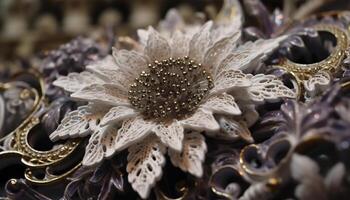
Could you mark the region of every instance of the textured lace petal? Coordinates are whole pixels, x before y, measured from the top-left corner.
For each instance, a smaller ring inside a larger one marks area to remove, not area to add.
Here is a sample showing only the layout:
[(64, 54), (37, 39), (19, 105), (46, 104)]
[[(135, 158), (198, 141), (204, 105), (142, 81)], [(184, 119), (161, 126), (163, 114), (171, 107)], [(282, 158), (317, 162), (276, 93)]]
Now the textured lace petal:
[(145, 47), (146, 45), (147, 47), (147, 42), (149, 35), (149, 31), (144, 29), (139, 29), (138, 28), (137, 33), (139, 40), (140, 44)]
[(100, 163), (103, 159), (104, 157), (113, 155), (115, 151), (113, 147), (115, 137), (117, 133), (117, 128), (116, 128), (112, 126), (106, 126), (104, 127), (99, 127), (92, 135), (89, 140), (89, 142), (86, 148), (85, 154), (83, 160), (82, 159), (82, 164), (86, 166), (91, 166)]
[(226, 37), (220, 40), (214, 44), (209, 48), (205, 54), (203, 62), (204, 66), (211, 66), (211, 73), (215, 73), (216, 69), (221, 62), (227, 55), (231, 53), (232, 49), (234, 49), (236, 45), (238, 39), (240, 38), (241, 34), (240, 32), (236, 32), (236, 33), (228, 37)]
[(245, 123), (246, 122), (240, 121), (236, 121), (230, 118), (225, 116), (221, 116), (218, 120), (221, 128), (221, 130), (216, 132), (208, 132), (207, 135), (213, 137), (222, 139), (226, 140), (230, 140), (233, 141), (239, 139), (237, 138), (241, 138), (250, 143), (254, 141), (248, 128)]
[(201, 107), (202, 107), (205, 109), (214, 113), (227, 114), (236, 115), (240, 115), (241, 113), (239, 106), (236, 103), (234, 99), (231, 95), (224, 93), (222, 94), (218, 94), (220, 95), (210, 97)]
[(89, 72), (85, 71), (80, 73), (74, 73), (76, 72), (71, 73), (66, 76), (61, 76), (56, 80), (52, 83), (56, 86), (60, 87), (69, 92), (75, 92), (83, 88), (92, 84), (92, 83), (99, 84), (103, 84), (104, 82), (103, 80), (99, 78), (95, 75)]
[(183, 57), (188, 56), (189, 46), (190, 39), (184, 34), (178, 30), (173, 33), (171, 40), (171, 57), (175, 58), (179, 58)]
[(92, 102), (117, 106), (120, 105), (129, 105), (129, 102), (127, 98), (127, 93), (126, 91), (122, 91), (117, 87), (113, 85), (109, 84), (97, 85), (99, 84), (95, 84), (88, 86), (72, 94), (71, 97), (76, 99), (79, 100)]
[(57, 129), (50, 135), (50, 139), (54, 141), (61, 139), (80, 137), (83, 137), (89, 134), (95, 130), (96, 126), (100, 120), (108, 110), (110, 108), (105, 106), (99, 105), (90, 104), (88, 105), (79, 107), (78, 109), (67, 114), (67, 115), (61, 122)]
[(119, 129), (115, 143), (115, 149), (119, 151), (122, 150), (135, 143), (138, 142), (147, 136), (151, 131), (154, 126), (153, 122), (146, 121), (140, 117), (136, 117), (124, 121), (121, 128)]
[(284, 40), (287, 36), (282, 36), (277, 38), (265, 40), (258, 40), (254, 42), (248, 42), (243, 45), (239, 47), (230, 54), (224, 59), (222, 61), (217, 70), (216, 75), (224, 71), (231, 69), (241, 70), (246, 72), (250, 71), (249, 67), (255, 67), (261, 60), (265, 58), (265, 56), (279, 46), (279, 43)]
[(317, 92), (318, 89), (322, 89), (322, 87), (329, 85), (331, 79), (330, 75), (327, 72), (321, 71), (319, 72), (311, 77), (311, 78), (305, 81), (304, 82), (304, 86), (307, 91), (313, 96), (313, 94)]
[(182, 142), (184, 135), (184, 130), (181, 124), (176, 121), (168, 125), (161, 124), (154, 127), (153, 131), (160, 139), (163, 144), (171, 148), (176, 151), (179, 151), (179, 153), (182, 149)]
[(296, 96), (295, 92), (294, 92), (283, 84), (283, 82), (279, 80), (276, 76), (272, 75), (269, 75), (259, 74), (252, 77), (252, 86), (248, 88), (248, 92), (250, 97), (252, 101), (257, 102), (262, 102), (265, 100), (276, 100), (283, 97), (291, 98), (295, 98)]
[(160, 21), (159, 24), (159, 29), (161, 33), (166, 32), (174, 32), (179, 29), (183, 27), (185, 25), (184, 21), (182, 17), (177, 10), (178, 9), (170, 9), (167, 13), (164, 20)]
[(117, 50), (113, 47), (113, 56), (117, 65), (120, 69), (126, 73), (133, 74), (134, 76), (138, 76), (141, 71), (147, 69), (147, 58), (135, 51), (121, 50)]
[(82, 164), (86, 166), (90, 166), (100, 162), (103, 160), (104, 154), (103, 150), (102, 149), (100, 141), (101, 141), (102, 134), (98, 131), (97, 131), (90, 137), (88, 145), (87, 144), (86, 149), (84, 157), (82, 161)]
[(229, 70), (222, 73), (221, 73), (215, 78), (214, 83), (214, 87), (211, 91), (212, 95), (213, 94), (219, 93), (231, 90), (237, 88), (245, 87), (249, 87), (252, 84), (250, 79), (251, 75), (242, 73), (242, 71), (238, 70)]
[(127, 91), (131, 83), (137, 76), (127, 71), (128, 67), (127, 66), (124, 70), (122, 67), (118, 66), (113, 56), (106, 56), (105, 58), (86, 67), (88, 71), (89, 71), (95, 74), (101, 79), (109, 83), (114, 84), (122, 90), (123, 90)]
[(184, 128), (188, 128), (199, 131), (216, 131), (220, 129), (220, 128), (217, 122), (213, 116), (212, 114), (207, 111), (200, 108), (199, 108), (192, 116), (188, 118), (181, 121), (182, 125), (183, 123)]
[(148, 137), (143, 141), (132, 146), (128, 149), (129, 153), (128, 158), (127, 173), (128, 171), (128, 180), (132, 186), (133, 189), (139, 194), (141, 198), (145, 199), (150, 195), (150, 191), (157, 181), (161, 178), (162, 174), (162, 168), (165, 163), (165, 159), (164, 154), (166, 149), (161, 143), (158, 138), (153, 135), (153, 136)]
[(191, 133), (186, 133), (184, 138), (183, 145), (183, 151), (180, 153), (169, 149), (169, 155), (174, 166), (178, 166), (180, 168), (184, 171), (186, 171), (197, 177), (201, 177), (203, 175), (203, 171), (202, 164), (204, 162), (205, 158), (205, 154), (207, 150), (207, 148), (204, 137), (199, 133), (197, 132), (189, 132)]
[(259, 118), (259, 114), (256, 110), (256, 105), (252, 104), (244, 104), (242, 101), (240, 104), (240, 107), (242, 111), (241, 119), (242, 117), (242, 119), (248, 127), (252, 126)]
[(204, 55), (209, 46), (211, 45), (210, 30), (212, 27), (213, 23), (214, 22), (210, 21), (206, 23), (205, 23), (199, 31), (195, 34), (193, 36), (190, 42), (189, 51), (189, 57), (200, 63), (202, 63)]
[(135, 110), (129, 107), (123, 106), (118, 106), (110, 109), (106, 115), (102, 118), (101, 122), (101, 126), (103, 126), (110, 123), (117, 123), (125, 119), (130, 118), (136, 115), (137, 113)]
[(244, 19), (243, 11), (240, 2), (237, 0), (225, 0), (222, 8), (215, 21), (217, 26), (218, 26), (213, 32), (213, 39), (220, 40), (228, 35), (236, 32), (240, 32), (241, 30)]
[(147, 45), (145, 48), (145, 53), (147, 54), (151, 61), (159, 60), (163, 60), (169, 58), (171, 54), (171, 49), (169, 45), (167, 40), (164, 38), (156, 31), (152, 28), (150, 28), (150, 31), (149, 36), (147, 41)]
[(60, 139), (72, 138), (77, 137), (83, 137), (91, 133), (91, 129), (88, 122), (85, 117), (87, 113), (88, 106), (81, 106), (76, 110), (69, 113), (66, 116), (61, 122), (61, 123), (56, 130), (52, 133), (51, 132), (50, 138), (51, 140), (56, 141)]

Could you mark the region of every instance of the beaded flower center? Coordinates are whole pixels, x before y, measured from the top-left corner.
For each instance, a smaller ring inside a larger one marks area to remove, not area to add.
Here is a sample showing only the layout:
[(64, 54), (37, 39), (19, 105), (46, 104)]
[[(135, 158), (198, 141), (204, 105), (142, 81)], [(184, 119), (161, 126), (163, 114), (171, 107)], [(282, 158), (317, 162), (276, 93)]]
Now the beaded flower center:
[(208, 72), (204, 70), (201, 64), (195, 62), (187, 57), (175, 59), (171, 58), (161, 61), (154, 61), (153, 63), (148, 65), (149, 71), (142, 71), (138, 78), (136, 78), (134, 83), (130, 85), (129, 94), (129, 99), (132, 105), (136, 108), (143, 114), (145, 118), (155, 120), (165, 120), (178, 119), (192, 113), (198, 106), (201, 101), (208, 93), (213, 86), (213, 81), (211, 76)]

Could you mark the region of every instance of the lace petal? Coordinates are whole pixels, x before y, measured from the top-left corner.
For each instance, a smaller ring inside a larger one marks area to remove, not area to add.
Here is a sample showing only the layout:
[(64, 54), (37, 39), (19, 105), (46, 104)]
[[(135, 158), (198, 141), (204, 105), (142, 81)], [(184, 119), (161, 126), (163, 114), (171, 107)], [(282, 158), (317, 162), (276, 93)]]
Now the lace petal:
[(218, 94), (220, 95), (210, 97), (201, 107), (202, 107), (205, 109), (214, 113), (227, 114), (236, 115), (240, 115), (241, 113), (239, 106), (236, 103), (233, 97), (234, 96), (232, 96), (228, 94), (224, 93), (222, 94)]
[(241, 138), (250, 143), (254, 141), (248, 128), (245, 123), (246, 122), (240, 121), (236, 121), (227, 117), (223, 116), (222, 116), (218, 119), (221, 129), (222, 130), (215, 132), (211, 132), (213, 133), (208, 132), (207, 135), (213, 137), (233, 141), (239, 138)]
[(213, 23), (214, 22), (210, 21), (206, 23), (205, 23), (199, 31), (195, 34), (193, 36), (190, 42), (189, 51), (189, 57), (200, 63), (202, 63), (202, 62), (204, 55), (204, 54), (210, 45), (211, 43), (210, 33), (210, 29), (212, 28)]
[(139, 40), (140, 44), (145, 47), (146, 45), (147, 47), (147, 42), (149, 35), (149, 31), (144, 29), (139, 29), (138, 28), (137, 33)]
[(180, 58), (188, 55), (189, 45), (190, 39), (184, 34), (178, 30), (173, 33), (171, 40), (171, 57), (176, 58), (180, 57)]
[(242, 111), (241, 119), (243, 120), (248, 127), (252, 126), (253, 124), (257, 122), (259, 118), (259, 114), (256, 110), (256, 105), (252, 104), (246, 104), (242, 103), (241, 102), (240, 107)]
[(167, 13), (164, 19), (165, 20), (160, 21), (159, 24), (159, 28), (160, 32), (174, 32), (179, 29), (185, 25), (184, 21), (181, 15), (178, 11), (177, 9), (170, 9)]
[(272, 75), (269, 75), (259, 74), (252, 77), (252, 86), (248, 88), (248, 92), (251, 100), (255, 102), (262, 102), (265, 100), (278, 100), (278, 99), (283, 97), (290, 98), (295, 98), (296, 96), (295, 92), (294, 92), (283, 84), (283, 82), (279, 80), (276, 76)]
[(150, 31), (149, 36), (147, 41), (147, 45), (145, 48), (145, 52), (152, 61), (159, 60), (163, 60), (169, 58), (171, 54), (171, 49), (166, 39), (162, 37), (159, 33), (152, 28), (150, 28), (149, 33)]
[(235, 33), (230, 35), (231, 36), (225, 37), (223, 38), (214, 44), (209, 48), (205, 54), (203, 62), (204, 66), (212, 66), (212, 70), (209, 72), (214, 73), (215, 73), (215, 68), (217, 68), (220, 63), (227, 55), (231, 53), (232, 49), (234, 49), (237, 43), (237, 41), (240, 37), (241, 35), (240, 31)]
[(243, 45), (239, 47), (224, 59), (222, 61), (217, 70), (217, 74), (227, 70), (232, 69), (246, 71), (250, 71), (249, 67), (254, 67), (265, 58), (266, 55), (271, 52), (278, 47), (280, 42), (286, 39), (286, 36), (282, 36), (277, 38), (265, 40), (260, 39), (254, 42), (248, 42)]
[(115, 61), (115, 60), (112, 56), (108, 56), (102, 60), (95, 63), (86, 67), (88, 71), (90, 71), (98, 76), (98, 77), (106, 82), (113, 84), (120, 89), (126, 91), (128, 90), (129, 86), (136, 76), (132, 74), (128, 73), (127, 73), (120, 68)]
[(104, 127), (99, 127), (92, 135), (89, 140), (89, 142), (87, 146), (86, 145), (86, 149), (84, 157), (82, 161), (82, 165), (87, 166), (91, 166), (97, 164), (101, 162), (105, 156), (112, 156), (115, 151), (113, 147), (114, 141), (115, 135), (116, 137), (117, 130), (115, 127), (111, 126), (106, 126)]
[(318, 90), (322, 90), (324, 86), (330, 85), (329, 84), (331, 80), (331, 79), (330, 75), (326, 72), (322, 71), (319, 71), (318, 73), (314, 75), (309, 79), (305, 81), (304, 80), (304, 85), (305, 89), (311, 94), (312, 97), (317, 91)]
[(162, 174), (162, 168), (165, 163), (165, 159), (164, 154), (166, 149), (155, 135), (148, 137), (143, 141), (132, 146), (128, 149), (129, 153), (128, 158), (127, 173), (128, 171), (128, 180), (132, 186), (133, 189), (139, 194), (141, 198), (145, 199), (150, 195), (150, 191), (157, 181), (161, 178)]
[(87, 166), (91, 166), (102, 161), (104, 156), (104, 153), (102, 149), (100, 141), (102, 136), (102, 134), (98, 131), (97, 131), (90, 137), (88, 145), (87, 144), (86, 149), (84, 157), (82, 161), (82, 165)]
[(88, 105), (79, 107), (78, 109), (67, 114), (58, 127), (50, 136), (50, 139), (54, 141), (61, 139), (80, 137), (83, 137), (91, 133), (91, 131), (94, 131), (98, 122), (104, 115), (109, 109), (109, 107), (101, 105), (90, 104)]
[(215, 21), (217, 26), (218, 26), (213, 32), (213, 38), (219, 40), (220, 40), (230, 34), (241, 31), (242, 25), (244, 20), (244, 16), (242, 8), (240, 3), (239, 0), (225, 0), (222, 8)]
[(92, 85), (86, 87), (72, 94), (71, 97), (77, 99), (77, 100), (86, 101), (104, 104), (113, 105), (117, 106), (120, 105), (129, 105), (129, 102), (127, 98), (127, 92), (123, 91), (122, 91), (117, 87), (115, 85), (107, 84), (100, 85), (96, 84), (92, 84)]
[(181, 124), (176, 121), (171, 124), (167, 126), (168, 125), (161, 124), (156, 126), (153, 130), (155, 133), (160, 139), (163, 144), (171, 148), (176, 151), (179, 151), (179, 153), (182, 149), (182, 143), (184, 135), (184, 130)]
[(113, 56), (117, 65), (120, 69), (126, 73), (133, 74), (134, 76), (138, 76), (141, 71), (146, 69), (147, 67), (147, 58), (135, 51), (130, 51), (122, 49), (123, 50), (117, 50), (113, 47)]
[(88, 120), (87, 121), (85, 117), (87, 114), (88, 106), (81, 106), (76, 110), (69, 113), (65, 116), (56, 130), (52, 133), (49, 136), (52, 141), (56, 141), (60, 139), (72, 138), (79, 137), (84, 137), (89, 134), (91, 133), (91, 128), (90, 128)]
[(103, 126), (110, 123), (117, 123), (125, 119), (135, 116), (137, 113), (135, 110), (129, 107), (123, 106), (118, 106), (110, 109), (106, 115), (102, 118), (101, 122), (101, 126)]
[(154, 126), (153, 122), (146, 121), (140, 117), (136, 117), (124, 121), (121, 128), (119, 129), (115, 143), (115, 149), (118, 151), (122, 150), (137, 142), (138, 142), (147, 136), (151, 131)]
[(216, 131), (220, 129), (219, 125), (215, 119), (212, 114), (207, 111), (203, 110), (202, 108), (198, 108), (196, 112), (190, 117), (181, 121), (182, 125), (183, 123), (184, 128), (187, 128), (199, 131)]
[(207, 148), (204, 137), (199, 133), (197, 132), (191, 132), (185, 134), (183, 145), (183, 150), (180, 154), (180, 152), (173, 151), (172, 149), (169, 149), (169, 154), (171, 161), (172, 162), (174, 166), (176, 166), (180, 168), (184, 171), (186, 171), (197, 177), (201, 177), (203, 175), (203, 171), (202, 164), (204, 162), (205, 158), (205, 154), (207, 150)]
[(53, 82), (54, 85), (60, 87), (69, 92), (75, 92), (83, 88), (92, 84), (93, 83), (98, 84), (102, 84), (105, 82), (104, 81), (93, 74), (89, 72), (85, 71), (80, 73), (74, 73), (76, 72), (71, 73), (66, 76), (62, 76), (58, 77), (58, 79)]
[(220, 93), (231, 90), (237, 87), (248, 87), (252, 84), (250, 80), (251, 75), (242, 73), (242, 71), (238, 70), (229, 70), (222, 73), (221, 73), (215, 78), (214, 83), (214, 87), (211, 92), (213, 94)]

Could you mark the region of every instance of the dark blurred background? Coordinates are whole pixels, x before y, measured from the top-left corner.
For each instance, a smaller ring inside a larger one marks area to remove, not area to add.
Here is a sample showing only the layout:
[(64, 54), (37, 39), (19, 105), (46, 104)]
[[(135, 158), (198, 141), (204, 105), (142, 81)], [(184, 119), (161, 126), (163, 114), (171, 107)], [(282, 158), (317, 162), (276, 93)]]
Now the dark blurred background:
[[(134, 36), (135, 29), (152, 25), (156, 25), (164, 16), (169, 9), (174, 7), (178, 8), (183, 16), (188, 17), (193, 16), (195, 12), (200, 11), (204, 12), (210, 17), (215, 16), (217, 12), (222, 4), (222, 0), (0, 0), (0, 68), (7, 67), (14, 61), (22, 59), (30, 59), (33, 55), (44, 52), (48, 50), (56, 48), (60, 45), (80, 35), (89, 37), (97, 40), (102, 38), (103, 34), (108, 30), (117, 35), (129, 35)], [(261, 0), (271, 12), (277, 9), (287, 12), (286, 7), (290, 4), (295, 7), (302, 7), (309, 3), (320, 4), (317, 9), (322, 10), (349, 9), (350, 0)], [(290, 16), (294, 15), (291, 11)]]

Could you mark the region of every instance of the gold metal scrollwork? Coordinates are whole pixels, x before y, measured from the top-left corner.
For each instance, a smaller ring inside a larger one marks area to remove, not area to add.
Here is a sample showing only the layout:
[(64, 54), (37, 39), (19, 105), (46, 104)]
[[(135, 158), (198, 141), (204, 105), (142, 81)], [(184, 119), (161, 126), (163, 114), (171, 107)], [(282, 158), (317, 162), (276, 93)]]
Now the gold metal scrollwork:
[(330, 55), (325, 59), (319, 62), (314, 63), (310, 64), (306, 64), (296, 63), (286, 58), (282, 59), (282, 60), (278, 67), (285, 70), (294, 76), (300, 89), (303, 88), (303, 81), (307, 80), (313, 76), (320, 71), (324, 71), (331, 75), (339, 71), (340, 65), (343, 59), (346, 55), (346, 50), (349, 45), (349, 38), (348, 31), (344, 30), (336, 25), (328, 24), (320, 24), (313, 27), (316, 31), (324, 32), (328, 32), (335, 36), (336, 41), (336, 45)]
[(317, 31), (325, 31), (330, 33), (334, 35), (337, 41), (337, 43), (331, 54), (325, 59), (319, 62), (311, 64), (304, 64), (296, 63), (290, 60), (286, 59), (282, 60), (282, 65), (281, 67), (290, 72), (300, 80), (307, 80), (310, 76), (314, 75), (321, 70), (331, 73), (331, 74), (338, 70), (339, 64), (341, 63), (342, 59), (345, 55), (345, 51), (348, 46), (348, 35), (345, 31), (338, 27), (333, 25), (318, 25), (313, 28)]
[[(37, 184), (47, 184), (58, 181), (70, 174), (80, 166), (80, 162), (66, 171), (58, 175), (51, 174), (49, 169), (53, 166), (61, 164), (62, 161), (73, 153), (75, 149), (79, 146), (81, 140), (77, 139), (69, 140), (63, 144), (55, 145), (52, 149), (45, 151), (37, 150), (30, 145), (28, 141), (28, 136), (31, 130), (40, 123), (39, 112), (45, 108), (45, 100), (44, 81), (37, 71), (30, 73), (40, 82), (40, 90), (33, 88), (29, 91), (24, 91), (20, 95), (24, 98), (31, 93), (35, 95), (33, 107), (24, 121), (13, 131), (4, 137), (11, 137), (11, 150), (7, 150), (0, 152), (0, 156), (5, 156), (8, 154), (17, 154), (21, 156), (21, 161), (27, 168), (24, 175), (25, 178), (32, 183)], [(42, 178), (37, 178), (32, 171), (44, 170), (45, 176)], [(1, 84), (1, 89), (4, 91), (12, 87), (10, 83)]]

